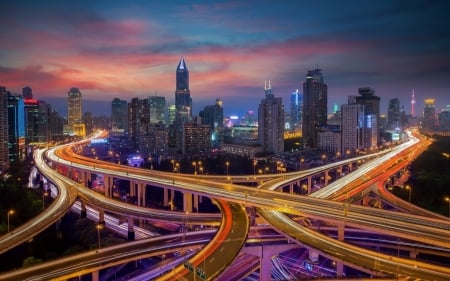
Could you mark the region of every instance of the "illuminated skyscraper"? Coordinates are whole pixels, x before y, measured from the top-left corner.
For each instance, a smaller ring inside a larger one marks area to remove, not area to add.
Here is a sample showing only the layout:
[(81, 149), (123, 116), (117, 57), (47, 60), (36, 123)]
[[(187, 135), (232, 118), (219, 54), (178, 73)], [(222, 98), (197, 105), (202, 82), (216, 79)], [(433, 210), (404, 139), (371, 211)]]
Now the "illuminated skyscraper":
[(128, 104), (126, 100), (122, 100), (118, 98), (114, 98), (112, 101), (111, 108), (111, 128), (114, 130), (123, 130), (125, 134), (128, 132)]
[(20, 95), (16, 95), (8, 94), (8, 131), (9, 139), (8, 143), (9, 153), (9, 159), (10, 163), (21, 160), (25, 155), (25, 120), (24, 103), (23, 99)]
[(356, 96), (356, 103), (364, 105), (365, 120), (364, 139), (364, 148), (373, 148), (378, 145), (379, 137), (379, 130), (380, 106), (380, 97), (375, 95), (375, 91), (369, 87), (363, 87), (358, 89), (359, 95), (360, 96)]
[(79, 136), (85, 136), (85, 127), (82, 121), (82, 94), (78, 88), (71, 88), (68, 94), (68, 127), (69, 133)]
[(181, 58), (177, 67), (176, 72), (176, 86), (175, 95), (176, 117), (176, 122), (181, 123), (188, 121), (192, 119), (192, 100), (190, 96), (189, 83), (189, 72), (185, 63), (184, 58)]
[(221, 144), (223, 127), (223, 122), (224, 118), (223, 113), (222, 100), (218, 97), (214, 105), (205, 106), (203, 110), (199, 114), (201, 120), (201, 124), (210, 126), (212, 133), (211, 139), (213, 143), (213, 146), (218, 146)]
[(281, 97), (276, 97), (273, 95), (271, 85), (269, 80), (268, 88), (265, 84), (265, 98), (260, 102), (258, 110), (258, 138), (264, 152), (269, 153), (279, 153), (284, 151), (284, 108)]
[(303, 108), (302, 133), (304, 145), (305, 148), (318, 148), (318, 141), (317, 134), (319, 128), (325, 126), (327, 123), (327, 86), (324, 82), (321, 70), (319, 68), (314, 70), (309, 70), (306, 76), (306, 80), (303, 84)]
[(290, 97), (290, 124), (292, 128), (300, 128), (302, 124), (303, 106), (303, 97), (302, 93), (300, 93), (298, 89), (292, 93)]
[(413, 88), (412, 92), (411, 107), (411, 116), (414, 117), (415, 117), (415, 102), (416, 104), (415, 97), (415, 92)]
[(436, 126), (436, 117), (435, 104), (435, 100), (433, 99), (425, 99), (425, 103), (423, 111), (423, 115), (422, 128), (430, 130), (434, 130)]
[(359, 150), (363, 148), (363, 143), (364, 121), (365, 116), (364, 111), (364, 105), (354, 103), (354, 98), (349, 96), (349, 103), (341, 106), (341, 119), (342, 117), (341, 126), (341, 143), (342, 147), (341, 154), (347, 156), (351, 153), (352, 154)]
[(0, 173), (2, 173), (9, 167), (8, 146), (8, 137), (9, 139), (8, 132), (8, 93), (5, 87), (0, 87)]
[(148, 99), (150, 115), (150, 123), (154, 123), (153, 124), (161, 122), (164, 123), (166, 122), (165, 117), (165, 112), (166, 102), (165, 97), (159, 96), (152, 96), (148, 98)]

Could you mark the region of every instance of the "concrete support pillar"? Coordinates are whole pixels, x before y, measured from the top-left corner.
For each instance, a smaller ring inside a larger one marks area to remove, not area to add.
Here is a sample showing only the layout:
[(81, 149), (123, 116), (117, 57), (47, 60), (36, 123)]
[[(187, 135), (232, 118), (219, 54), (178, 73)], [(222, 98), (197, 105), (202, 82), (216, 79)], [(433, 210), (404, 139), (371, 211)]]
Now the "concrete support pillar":
[(108, 176), (104, 176), (104, 195), (109, 198), (113, 197), (111, 196), (110, 183), (111, 178)]
[(329, 171), (330, 170), (326, 170), (324, 173), (324, 184), (325, 186), (328, 185)]
[(348, 165), (348, 171), (349, 173), (352, 172), (352, 165), (351, 161)]
[(99, 271), (97, 270), (95, 271), (93, 271), (92, 274), (92, 281), (99, 281)]
[(128, 241), (132, 241), (135, 240), (134, 222), (132, 217), (128, 217)]
[(307, 181), (308, 179), (307, 183), (308, 187), (308, 194), (312, 193), (311, 192), (312, 186), (312, 176), (308, 176)]
[(175, 191), (176, 190), (172, 189), (170, 191), (170, 200), (173, 202), (175, 198)]
[(167, 188), (163, 188), (163, 206), (167, 207), (169, 204), (169, 189)]
[(416, 259), (417, 255), (417, 252), (415, 251), (410, 251), (409, 256), (411, 259)]
[(134, 181), (130, 181), (130, 196), (133, 197), (135, 196), (135, 183)]
[(292, 182), (289, 186), (289, 193), (292, 194), (294, 193), (294, 185)]
[(186, 212), (192, 212), (192, 193), (187, 192), (183, 192), (183, 211)]
[(92, 174), (89, 172), (87, 172), (87, 176), (85, 186), (93, 187), (91, 186), (89, 186), (88, 182), (89, 183), (93, 184), (92, 183)]
[(83, 200), (80, 200), (81, 206), (81, 210), (80, 215), (82, 218), (86, 218), (87, 216), (86, 204), (85, 203)]
[(142, 184), (141, 187), (142, 191), (141, 189), (142, 195), (141, 199), (142, 201), (142, 205), (140, 206), (146, 207), (146, 186), (147, 186), (146, 184)]
[(81, 170), (78, 170), (78, 181), (76, 182), (83, 183), (84, 185), (85, 181), (85, 172)]
[(105, 224), (104, 214), (104, 210), (101, 209), (97, 212), (99, 212), (99, 218), (98, 223), (101, 224)]
[(343, 268), (344, 270), (343, 263), (340, 261), (336, 261), (336, 273), (338, 278), (344, 277), (343, 276), (343, 270), (344, 272)]
[(193, 205), (194, 205), (193, 207), (196, 211), (197, 213), (199, 210), (199, 195), (195, 195), (194, 193), (193, 198)]
[(143, 197), (142, 186), (143, 184), (141, 183), (137, 183), (137, 204), (138, 206), (142, 206), (142, 195)]
[(268, 281), (272, 280), (271, 276), (272, 270), (272, 265), (271, 256), (269, 255), (264, 255), (264, 246), (261, 246), (260, 266), (260, 281)]

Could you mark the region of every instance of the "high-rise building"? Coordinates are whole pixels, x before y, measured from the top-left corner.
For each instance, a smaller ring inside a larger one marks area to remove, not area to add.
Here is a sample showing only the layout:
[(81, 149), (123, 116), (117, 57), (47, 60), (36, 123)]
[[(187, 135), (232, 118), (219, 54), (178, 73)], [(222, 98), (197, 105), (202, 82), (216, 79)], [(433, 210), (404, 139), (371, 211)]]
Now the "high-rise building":
[(24, 158), (25, 154), (25, 119), (24, 104), (22, 96), (18, 95), (8, 94), (8, 131), (9, 139), (8, 143), (9, 155), (9, 159), (10, 163), (16, 162)]
[(424, 101), (425, 103), (423, 111), (423, 115), (422, 128), (429, 130), (434, 130), (436, 126), (436, 117), (435, 104), (435, 100), (433, 99), (425, 99)]
[(182, 148), (182, 153), (184, 154), (188, 153), (192, 154), (203, 153), (211, 151), (211, 146), (212, 142), (211, 140), (212, 130), (210, 126), (201, 124), (198, 119), (183, 123), (183, 133), (182, 137), (183, 141)]
[(49, 113), (51, 110), (51, 106), (44, 101), (33, 99), (24, 99), (25, 123), (25, 140), (27, 145), (37, 143), (44, 143), (50, 140), (49, 119)]
[(201, 124), (210, 126), (212, 131), (212, 135), (211, 137), (214, 147), (220, 146), (222, 141), (223, 123), (224, 118), (223, 113), (222, 100), (217, 97), (215, 105), (205, 106), (203, 110), (199, 114), (201, 120)]
[(322, 73), (320, 69), (313, 70), (309, 70), (306, 76), (306, 80), (303, 84), (303, 108), (302, 133), (304, 145), (305, 148), (318, 148), (318, 139), (317, 135), (319, 128), (325, 126), (327, 123), (327, 86), (324, 82)]
[(85, 136), (85, 126), (82, 121), (82, 94), (78, 88), (71, 88), (68, 93), (68, 127), (69, 133), (78, 136)]
[(269, 84), (265, 83), (265, 98), (261, 100), (258, 110), (258, 138), (264, 152), (269, 153), (277, 153), (284, 152), (284, 108), (281, 97), (276, 97), (273, 95), (271, 85), (269, 79)]
[(188, 121), (192, 119), (192, 100), (190, 96), (189, 83), (189, 72), (185, 62), (184, 58), (181, 58), (178, 64), (176, 71), (176, 86), (175, 95), (176, 117), (176, 122), (181, 123)]
[(389, 101), (387, 117), (388, 129), (394, 130), (402, 128), (401, 127), (401, 114), (400, 101), (398, 98), (394, 98)]
[(128, 104), (126, 100), (122, 100), (118, 98), (114, 98), (112, 101), (111, 108), (111, 130), (116, 132), (119, 130), (123, 131), (123, 134), (127, 134), (128, 130)]
[(412, 92), (411, 107), (411, 116), (414, 117), (415, 117), (415, 103), (416, 105), (415, 96), (415, 92), (413, 88)]
[(132, 147), (136, 148), (139, 146), (141, 131), (145, 128), (150, 124), (150, 119), (149, 106), (148, 99), (140, 99), (137, 97), (132, 99), (128, 105), (129, 135)]
[(166, 123), (165, 116), (165, 112), (166, 102), (165, 97), (159, 96), (152, 96), (148, 98), (149, 107), (150, 119), (150, 123), (154, 123), (152, 124), (163, 122), (161, 123)]
[(23, 99), (33, 99), (32, 88), (28, 86), (27, 86), (22, 89), (22, 95)]
[(352, 154), (359, 150), (363, 148), (363, 143), (364, 121), (365, 116), (364, 111), (364, 105), (354, 103), (352, 98), (349, 98), (349, 103), (341, 106), (341, 119), (342, 117), (341, 126), (341, 155), (347, 155)]
[(8, 135), (8, 93), (5, 87), (0, 87), (0, 173), (2, 173), (9, 168), (8, 145), (9, 136)]
[(175, 121), (176, 112), (176, 108), (174, 104), (169, 104), (167, 108), (167, 124), (173, 124)]
[[(366, 116), (365, 121), (365, 148), (369, 148), (376, 147), (379, 141), (379, 128), (380, 120), (379, 122), (380, 114), (380, 97), (375, 95), (375, 91), (369, 87), (363, 87), (358, 89), (359, 95), (360, 96), (356, 96), (356, 103), (364, 105), (364, 111)], [(375, 115), (375, 118), (371, 117), (368, 115)], [(375, 139), (375, 145), (373, 143)]]
[(290, 97), (290, 122), (291, 128), (295, 130), (296, 129), (301, 128), (302, 123), (303, 107), (303, 97), (302, 93), (300, 93), (298, 89), (292, 93)]

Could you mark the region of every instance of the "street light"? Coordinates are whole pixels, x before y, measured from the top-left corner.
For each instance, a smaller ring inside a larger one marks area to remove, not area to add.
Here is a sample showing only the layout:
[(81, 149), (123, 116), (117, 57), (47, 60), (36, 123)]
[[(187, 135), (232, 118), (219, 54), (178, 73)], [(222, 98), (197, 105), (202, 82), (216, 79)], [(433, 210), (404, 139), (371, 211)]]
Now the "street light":
[(7, 231), (9, 234), (10, 228), (10, 215), (12, 215), (16, 212), (12, 209), (8, 211), (7, 214)]
[(445, 201), (448, 202), (449, 210), (449, 218), (450, 216), (450, 197), (445, 197)]
[(228, 180), (229, 178), (229, 167), (230, 163), (228, 161), (224, 164), (226, 164), (227, 178)]
[(192, 164), (194, 167), (194, 175), (197, 175), (197, 162), (195, 161), (193, 161)]
[(257, 161), (255, 160), (253, 160), (253, 166), (254, 174), (254, 178), (256, 175), (256, 169)]
[(408, 202), (411, 203), (411, 197), (412, 187), (408, 185), (407, 186), (406, 184), (405, 189), (409, 191), (409, 197), (407, 198), (409, 198)]
[(152, 157), (150, 157), (148, 158), (150, 165), (150, 170), (154, 170), (153, 169)]
[(97, 223), (96, 229), (97, 227), (98, 237), (98, 249), (102, 248), (101, 247), (101, 244), (100, 231), (101, 230), (103, 229), (103, 225), (99, 223), (98, 225)]
[(45, 207), (45, 197), (49, 196), (48, 195), (48, 192), (44, 192), (42, 196), (42, 208), (44, 211)]

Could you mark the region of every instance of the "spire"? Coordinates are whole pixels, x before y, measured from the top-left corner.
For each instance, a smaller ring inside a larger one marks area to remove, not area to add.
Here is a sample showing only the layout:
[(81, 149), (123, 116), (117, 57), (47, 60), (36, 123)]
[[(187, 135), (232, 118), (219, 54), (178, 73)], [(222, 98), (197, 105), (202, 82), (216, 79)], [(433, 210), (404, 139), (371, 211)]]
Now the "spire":
[(271, 90), (271, 82), (272, 81), (268, 80), (268, 88), (267, 85), (267, 80), (265, 80), (265, 84), (264, 89), (267, 90)]
[(271, 89), (271, 81), (269, 79), (269, 89)]
[(183, 57), (181, 57), (179, 63), (177, 67), (177, 70), (187, 70), (186, 64)]
[(412, 93), (411, 106), (411, 116), (414, 117), (415, 117), (415, 102), (416, 104), (415, 97), (415, 93), (414, 89), (412, 89)]

